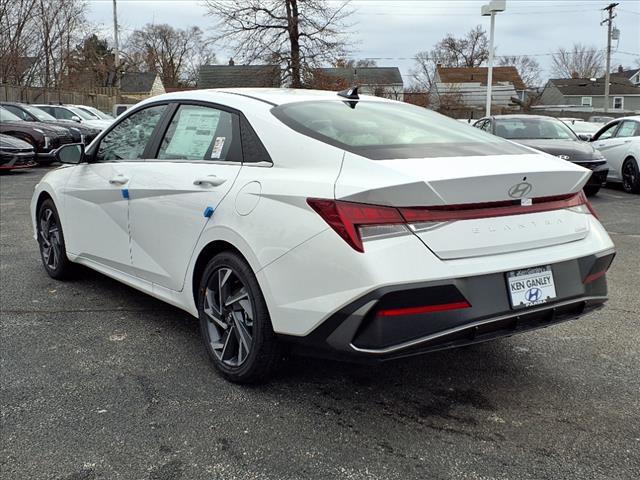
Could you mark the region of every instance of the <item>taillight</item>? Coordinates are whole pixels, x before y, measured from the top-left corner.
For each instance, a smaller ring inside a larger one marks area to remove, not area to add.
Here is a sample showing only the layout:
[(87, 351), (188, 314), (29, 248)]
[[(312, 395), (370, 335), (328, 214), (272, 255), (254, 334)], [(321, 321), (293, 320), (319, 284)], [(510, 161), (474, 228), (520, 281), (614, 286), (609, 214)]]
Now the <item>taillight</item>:
[(308, 198), (307, 202), (327, 223), (342, 238), (353, 248), (360, 252), (364, 252), (363, 239), (396, 235), (409, 232), (409, 225), (413, 231), (424, 229), (419, 225), (462, 220), (467, 220), (516, 215), (575, 208), (586, 209), (597, 218), (596, 214), (583, 192), (578, 193), (548, 197), (536, 198), (527, 203), (516, 200), (454, 205), (441, 205), (425, 207), (391, 207), (324, 199)]
[(403, 218), (396, 208), (330, 200), (309, 198), (307, 202), (329, 225), (342, 238), (357, 251), (364, 252), (362, 237), (377, 236), (373, 229), (379, 228), (381, 234), (387, 235), (390, 233), (389, 228), (395, 224), (401, 229), (406, 231)]

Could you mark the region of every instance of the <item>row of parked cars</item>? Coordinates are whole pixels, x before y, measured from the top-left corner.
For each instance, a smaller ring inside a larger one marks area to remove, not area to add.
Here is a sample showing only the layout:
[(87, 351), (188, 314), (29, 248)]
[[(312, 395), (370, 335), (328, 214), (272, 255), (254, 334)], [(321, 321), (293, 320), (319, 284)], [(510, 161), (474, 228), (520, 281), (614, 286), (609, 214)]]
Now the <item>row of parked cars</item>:
[(98, 134), (113, 122), (113, 117), (93, 107), (81, 105), (59, 105), (29, 104), (10, 102), (0, 102), (0, 170), (7, 170), (32, 167), (38, 163), (47, 164), (55, 161), (54, 153), (57, 148), (64, 144), (73, 143), (89, 144)]
[(640, 116), (632, 116), (613, 119), (606, 123), (588, 122), (573, 118), (558, 119), (545, 115), (496, 115), (482, 118), (474, 122), (473, 126), (493, 134), (556, 156), (592, 170), (593, 174), (584, 189), (587, 195), (595, 195), (603, 185), (609, 182), (622, 184), (623, 189), (630, 193), (640, 193)]

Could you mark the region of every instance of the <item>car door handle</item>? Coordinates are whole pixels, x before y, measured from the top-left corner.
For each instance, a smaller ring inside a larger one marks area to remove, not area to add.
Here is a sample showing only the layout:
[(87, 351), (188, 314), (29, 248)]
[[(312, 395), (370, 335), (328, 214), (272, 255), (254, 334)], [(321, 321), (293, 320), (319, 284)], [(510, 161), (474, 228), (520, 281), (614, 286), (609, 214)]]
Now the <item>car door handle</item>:
[(129, 180), (130, 179), (122, 175), (119, 175), (115, 177), (110, 179), (109, 178), (109, 183), (113, 185), (122, 185), (126, 184)]
[(194, 180), (193, 184), (199, 186), (205, 185), (209, 185), (214, 187), (222, 185), (226, 180), (226, 179), (218, 177), (214, 175), (211, 175)]

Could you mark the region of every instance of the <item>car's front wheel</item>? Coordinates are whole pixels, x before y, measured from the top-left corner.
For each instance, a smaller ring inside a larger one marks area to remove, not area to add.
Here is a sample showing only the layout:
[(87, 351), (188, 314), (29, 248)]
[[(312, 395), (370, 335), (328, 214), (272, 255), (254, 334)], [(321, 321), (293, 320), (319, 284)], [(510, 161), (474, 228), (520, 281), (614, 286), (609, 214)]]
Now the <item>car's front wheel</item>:
[(244, 259), (232, 252), (223, 252), (210, 260), (205, 269), (201, 279), (198, 300), (201, 334), (208, 353), (218, 371), (229, 380), (240, 383), (252, 383), (267, 380), (280, 359), (281, 352), (279, 343), (274, 334), (265, 301), (253, 271)]
[(634, 158), (630, 157), (624, 161), (622, 168), (622, 185), (624, 190), (629, 193), (640, 193), (640, 170), (637, 162)]
[(63, 279), (68, 277), (72, 272), (73, 264), (69, 261), (67, 257), (63, 232), (58, 213), (54, 203), (51, 199), (46, 199), (40, 205), (37, 212), (37, 225), (36, 225), (39, 248), (44, 267), (49, 276), (55, 279)]

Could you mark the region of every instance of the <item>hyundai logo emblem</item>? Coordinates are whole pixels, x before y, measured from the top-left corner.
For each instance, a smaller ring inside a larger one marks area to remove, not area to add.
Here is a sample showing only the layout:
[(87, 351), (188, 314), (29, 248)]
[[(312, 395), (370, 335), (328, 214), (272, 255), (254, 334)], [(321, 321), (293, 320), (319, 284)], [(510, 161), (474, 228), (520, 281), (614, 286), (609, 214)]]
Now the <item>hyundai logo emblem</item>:
[(533, 188), (531, 184), (527, 182), (522, 182), (512, 186), (508, 191), (508, 195), (513, 198), (522, 198), (529, 194)]
[(525, 299), (529, 302), (534, 302), (540, 300), (542, 295), (542, 291), (538, 288), (536, 287), (532, 287), (534, 288), (531, 288), (525, 292)]
[(566, 155), (564, 155), (560, 154), (562, 155), (557, 155), (558, 157), (559, 158), (563, 160), (570, 160), (570, 156)]

